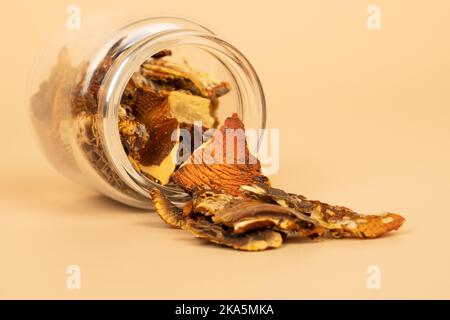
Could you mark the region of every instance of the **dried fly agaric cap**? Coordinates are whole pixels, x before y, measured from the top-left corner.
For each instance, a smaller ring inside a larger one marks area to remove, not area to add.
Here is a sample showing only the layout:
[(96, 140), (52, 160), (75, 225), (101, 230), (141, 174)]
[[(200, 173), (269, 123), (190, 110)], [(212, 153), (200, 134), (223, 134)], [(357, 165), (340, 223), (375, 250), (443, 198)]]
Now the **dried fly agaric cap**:
[[(228, 117), (221, 128), (215, 132), (211, 139), (205, 143), (192, 154), (189, 158), (172, 176), (172, 180), (188, 192), (192, 194), (196, 190), (210, 190), (219, 193), (223, 193), (235, 196), (243, 196), (244, 194), (240, 188), (240, 185), (251, 184), (257, 181), (268, 184), (268, 178), (261, 173), (261, 166), (259, 160), (250, 154), (245, 137), (244, 125), (237, 115), (233, 113), (232, 117)], [(227, 139), (227, 135), (234, 135), (231, 139)], [(231, 142), (233, 145), (226, 145)]]

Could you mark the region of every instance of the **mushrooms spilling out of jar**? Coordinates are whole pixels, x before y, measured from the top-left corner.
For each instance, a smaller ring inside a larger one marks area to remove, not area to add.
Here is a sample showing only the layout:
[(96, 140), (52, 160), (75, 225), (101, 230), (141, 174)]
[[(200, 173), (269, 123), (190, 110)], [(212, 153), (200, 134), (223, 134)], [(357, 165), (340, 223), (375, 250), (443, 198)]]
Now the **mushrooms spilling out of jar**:
[[(170, 226), (188, 231), (198, 238), (239, 250), (256, 251), (279, 247), (290, 237), (314, 239), (324, 237), (345, 238), (376, 238), (401, 227), (405, 220), (402, 216), (392, 213), (373, 215), (363, 215), (345, 207), (331, 205), (272, 187), (268, 178), (262, 173), (260, 162), (249, 150), (245, 136), (245, 127), (237, 114), (232, 114), (221, 124), (217, 113), (220, 99), (232, 89), (229, 83), (213, 79), (208, 75), (190, 67), (185, 63), (177, 63), (170, 59), (172, 52), (166, 49), (144, 62), (131, 78), (124, 91), (119, 108), (118, 128), (124, 149), (135, 169), (157, 185), (174, 184), (191, 196), (182, 208), (172, 204), (159, 186), (151, 189), (150, 196), (157, 214)], [(33, 99), (36, 124), (51, 128), (48, 139), (57, 139), (61, 145), (68, 143), (64, 131), (69, 120), (77, 133), (78, 143), (88, 159), (100, 175), (113, 186), (125, 192), (128, 188), (110, 167), (97, 131), (98, 113), (98, 96), (104, 76), (114, 60), (114, 46), (90, 76), (89, 84), (85, 84), (84, 77), (87, 73), (87, 63), (78, 73), (71, 67), (66, 50), (61, 52), (59, 60), (49, 79)], [(71, 115), (61, 115), (61, 101), (67, 96), (71, 97)], [(53, 80), (61, 83), (53, 92), (46, 89)], [(200, 131), (201, 143), (194, 143), (194, 137)], [(58, 121), (49, 122), (44, 113), (49, 114)], [(71, 94), (67, 90), (72, 87), (76, 89)]]
[[(173, 205), (157, 187), (151, 191), (151, 198), (160, 217), (169, 225), (189, 231), (195, 236), (209, 241), (236, 249), (254, 251), (280, 247), (285, 239), (292, 237), (315, 239), (320, 237), (349, 238), (376, 238), (401, 227), (405, 219), (398, 214), (390, 213), (375, 215), (363, 215), (341, 206), (334, 206), (315, 200), (308, 200), (304, 196), (291, 193), (272, 187), (268, 178), (262, 174), (260, 162), (251, 155), (246, 144), (241, 148), (228, 148), (234, 151), (234, 163), (227, 158), (230, 154), (226, 155), (227, 144), (234, 141), (226, 138), (226, 132), (243, 128), (243, 124), (236, 114), (232, 114), (207, 142), (193, 152), (189, 159), (172, 174), (171, 179), (193, 197), (182, 209)], [(222, 159), (211, 156), (219, 153), (224, 155)], [(236, 150), (241, 150), (240, 155)]]

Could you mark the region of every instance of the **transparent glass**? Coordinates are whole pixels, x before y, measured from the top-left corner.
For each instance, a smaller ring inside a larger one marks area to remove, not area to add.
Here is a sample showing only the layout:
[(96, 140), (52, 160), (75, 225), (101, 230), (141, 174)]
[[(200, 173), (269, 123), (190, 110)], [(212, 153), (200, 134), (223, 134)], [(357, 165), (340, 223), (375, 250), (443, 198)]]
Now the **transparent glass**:
[[(128, 22), (116, 18), (96, 16), (93, 20), (84, 19), (81, 30), (63, 29), (55, 38), (51, 40), (36, 61), (29, 86), (31, 98), (31, 118), (44, 154), (56, 169), (71, 179), (93, 188), (104, 195), (128, 205), (144, 208), (152, 208), (148, 191), (155, 187), (160, 187), (173, 202), (180, 204), (186, 200), (186, 194), (174, 185), (160, 185), (145, 176), (130, 162), (122, 144), (118, 127), (119, 108), (121, 99), (128, 82), (136, 70), (150, 57), (166, 48), (174, 52), (172, 59), (188, 60), (190, 66), (231, 84), (232, 90), (220, 99), (219, 122), (236, 112), (247, 128), (264, 129), (266, 115), (263, 89), (254, 69), (242, 53), (209, 29), (197, 23), (185, 19), (172, 17), (158, 17)], [(79, 96), (91, 107), (89, 117), (82, 117), (76, 112)], [(89, 92), (94, 84), (98, 91), (94, 95)], [(96, 148), (86, 148), (87, 144)]]

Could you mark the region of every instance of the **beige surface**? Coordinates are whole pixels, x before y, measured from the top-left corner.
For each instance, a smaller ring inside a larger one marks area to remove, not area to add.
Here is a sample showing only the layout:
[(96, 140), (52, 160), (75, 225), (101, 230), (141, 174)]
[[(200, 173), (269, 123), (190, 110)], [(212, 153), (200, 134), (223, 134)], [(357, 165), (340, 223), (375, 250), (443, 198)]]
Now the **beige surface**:
[[(365, 25), (367, 1), (279, 1), (269, 4), (228, 1), (219, 6), (203, 1), (79, 1), (75, 2), (87, 11), (103, 6), (128, 11), (133, 5), (150, 15), (177, 14), (197, 19), (216, 29), (245, 53), (253, 63), (263, 81), (268, 103), (269, 127), (281, 129), (281, 171), (272, 178), (275, 185), (332, 203), (344, 204), (365, 211), (390, 211), (404, 213), (408, 222), (401, 231), (382, 239), (365, 241), (333, 240), (318, 242), (291, 241), (281, 249), (258, 253), (238, 252), (206, 244), (181, 231), (166, 228), (154, 214), (127, 208), (83, 189), (55, 173), (40, 155), (29, 127), (25, 85), (33, 59), (53, 30), (65, 21), (68, 1), (10, 2), (1, 15), (2, 57), (1, 61), (2, 105), (0, 187), (0, 298), (450, 298), (450, 233), (447, 227), (450, 223), (450, 41), (450, 3), (446, 1), (376, 1), (382, 8), (382, 31), (368, 31)], [(82, 274), (82, 290), (72, 292), (66, 288), (66, 267), (71, 264), (80, 265)], [(382, 273), (381, 290), (368, 290), (366, 268), (373, 264), (379, 265)]]

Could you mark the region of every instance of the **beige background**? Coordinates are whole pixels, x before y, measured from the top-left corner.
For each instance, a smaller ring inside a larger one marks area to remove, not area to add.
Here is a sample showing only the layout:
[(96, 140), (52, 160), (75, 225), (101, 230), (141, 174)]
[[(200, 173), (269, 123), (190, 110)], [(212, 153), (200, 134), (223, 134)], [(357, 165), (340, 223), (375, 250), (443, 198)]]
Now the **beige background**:
[[(392, 298), (450, 298), (450, 198), (450, 1), (266, 1), (225, 1), (220, 4), (204, 1), (80, 1), (47, 1), (13, 1), (2, 7), (1, 20), (2, 57), (0, 61), (2, 123), (0, 127), (1, 156), (0, 177), (0, 298)], [(41, 156), (28, 121), (26, 83), (34, 58), (53, 31), (65, 22), (67, 5), (77, 3), (85, 13), (95, 9), (128, 11), (136, 8), (150, 16), (168, 14), (190, 17), (211, 26), (246, 54), (259, 73), (267, 95), (269, 128), (281, 128), (281, 170), (272, 178), (274, 185), (315, 198), (369, 212), (388, 211), (404, 213), (408, 221), (401, 231), (382, 239), (363, 241), (350, 240), (313, 242), (291, 241), (280, 249), (258, 253), (238, 252), (206, 244), (181, 231), (168, 229), (154, 214), (122, 206), (70, 182), (54, 171)], [(373, 3), (380, 5), (382, 12), (382, 31), (366, 29), (366, 8)], [(82, 288), (78, 292), (66, 289), (66, 266), (78, 264), (82, 272)], [(380, 265), (383, 285), (380, 290), (368, 290), (366, 268), (371, 264)]]

